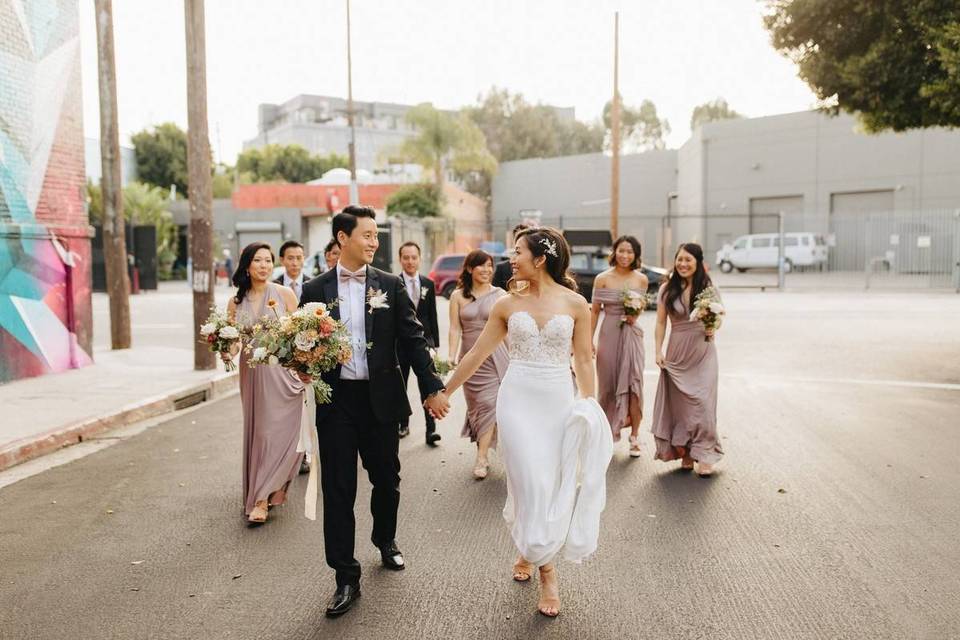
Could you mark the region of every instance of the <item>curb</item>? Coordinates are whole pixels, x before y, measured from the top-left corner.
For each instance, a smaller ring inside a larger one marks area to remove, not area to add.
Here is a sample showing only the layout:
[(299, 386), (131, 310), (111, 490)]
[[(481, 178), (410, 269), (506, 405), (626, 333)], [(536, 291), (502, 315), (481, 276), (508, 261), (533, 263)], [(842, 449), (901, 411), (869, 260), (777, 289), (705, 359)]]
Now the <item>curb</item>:
[(204, 382), (183, 387), (121, 408), (112, 413), (90, 418), (16, 441), (0, 448), (0, 471), (52, 452), (84, 441), (106, 431), (170, 413), (224, 396), (238, 388), (239, 378), (237, 372), (219, 374)]

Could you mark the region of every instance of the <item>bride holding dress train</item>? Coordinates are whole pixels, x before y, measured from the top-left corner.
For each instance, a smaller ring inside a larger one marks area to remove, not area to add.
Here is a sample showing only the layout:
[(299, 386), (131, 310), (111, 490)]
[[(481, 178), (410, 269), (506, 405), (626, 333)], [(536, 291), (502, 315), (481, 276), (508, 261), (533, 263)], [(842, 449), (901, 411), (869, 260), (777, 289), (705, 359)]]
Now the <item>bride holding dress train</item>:
[[(498, 299), (476, 344), (461, 360), (448, 385), (448, 396), (457, 391), (504, 339), (508, 339), (510, 363), (499, 390), (497, 409), (500, 453), (506, 470), (508, 494), (503, 513), (520, 556), (513, 568), (513, 579), (525, 583), (539, 567), (541, 590), (538, 611), (551, 618), (560, 613), (558, 578), (553, 559), (562, 550), (565, 558), (578, 563), (596, 551), (605, 496), (605, 473), (612, 455), (613, 444), (610, 426), (596, 399), (596, 380), (593, 366), (590, 306), (576, 291), (576, 285), (568, 273), (570, 251), (560, 232), (549, 228), (528, 229), (518, 234), (511, 262), (515, 280), (527, 283), (521, 291), (511, 285), (511, 294)], [(570, 373), (571, 346), (579, 396)]]

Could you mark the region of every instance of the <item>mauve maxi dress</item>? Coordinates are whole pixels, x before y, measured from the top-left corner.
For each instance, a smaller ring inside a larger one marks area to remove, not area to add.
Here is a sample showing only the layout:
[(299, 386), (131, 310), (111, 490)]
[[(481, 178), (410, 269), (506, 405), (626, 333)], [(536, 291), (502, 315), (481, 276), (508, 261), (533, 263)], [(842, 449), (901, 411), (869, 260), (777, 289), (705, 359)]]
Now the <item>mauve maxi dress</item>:
[[(718, 361), (715, 342), (705, 340), (706, 335), (701, 321), (689, 319), (689, 313), (679, 299), (667, 311), (670, 322), (670, 333), (665, 356), (665, 364), (661, 371), (654, 405), (652, 430), (656, 445), (655, 459), (667, 461), (677, 459), (673, 446), (682, 446), (688, 449), (690, 457), (699, 462), (714, 464), (720, 461), (723, 454), (717, 430)], [(664, 305), (665, 287), (659, 293), (659, 304)]]
[[(509, 357), (506, 345), (501, 343), (464, 384), (463, 388), (467, 406), (466, 418), (461, 434), (475, 442), (495, 425), (498, 391), (509, 364)], [(489, 317), (493, 305), (502, 296), (507, 294), (501, 289), (494, 287), (492, 291), (475, 300), (469, 301), (465, 299), (459, 311), (462, 336), (460, 353), (461, 357), (471, 349), (480, 335)]]
[[(240, 354), (239, 385), (243, 411), (244, 440), (243, 455), (243, 493), (244, 511), (248, 516), (257, 501), (266, 499), (274, 492), (285, 487), (298, 475), (302, 454), (296, 451), (300, 435), (304, 385), (290, 371), (282, 367), (261, 364), (253, 368), (248, 366), (249, 355), (244, 348)], [(257, 309), (253, 309), (247, 296), (237, 307), (237, 323), (248, 327), (265, 318), (275, 318), (275, 312), (267, 307), (268, 300), (275, 300), (281, 314), (285, 313), (285, 305), (279, 291), (280, 285), (268, 283), (268, 288)]]
[[(638, 324), (621, 323), (624, 312), (621, 289), (595, 288), (593, 292), (593, 301), (601, 304), (604, 312), (604, 317), (599, 330), (596, 360), (599, 404), (603, 409), (612, 429), (614, 441), (619, 441), (621, 429), (629, 426), (629, 413), (630, 395), (636, 395), (642, 414), (643, 404), (643, 376), (645, 353), (643, 344), (644, 332)], [(646, 292), (636, 291), (641, 294)]]

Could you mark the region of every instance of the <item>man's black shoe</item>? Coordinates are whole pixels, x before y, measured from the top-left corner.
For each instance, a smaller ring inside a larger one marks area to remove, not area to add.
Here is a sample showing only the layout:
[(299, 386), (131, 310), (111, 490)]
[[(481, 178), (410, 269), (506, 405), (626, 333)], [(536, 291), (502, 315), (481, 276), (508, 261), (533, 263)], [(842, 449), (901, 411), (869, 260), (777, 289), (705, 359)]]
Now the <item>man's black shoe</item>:
[(301, 462), (299, 470), (299, 474), (301, 475), (309, 473), (310, 466), (305, 455)]
[(383, 566), (389, 569), (396, 571), (405, 570), (405, 565), (404, 558), (395, 541), (380, 548)]
[(437, 445), (436, 443), (442, 439), (439, 433), (433, 432), (426, 432), (426, 444), (435, 448)]
[(409, 432), (409, 427), (405, 425), (400, 425), (399, 427), (398, 434), (400, 438), (403, 438), (409, 435), (410, 431)]
[(361, 596), (361, 592), (359, 586), (349, 585), (344, 585), (338, 587), (328, 603), (326, 610), (326, 617), (337, 617), (347, 612)]

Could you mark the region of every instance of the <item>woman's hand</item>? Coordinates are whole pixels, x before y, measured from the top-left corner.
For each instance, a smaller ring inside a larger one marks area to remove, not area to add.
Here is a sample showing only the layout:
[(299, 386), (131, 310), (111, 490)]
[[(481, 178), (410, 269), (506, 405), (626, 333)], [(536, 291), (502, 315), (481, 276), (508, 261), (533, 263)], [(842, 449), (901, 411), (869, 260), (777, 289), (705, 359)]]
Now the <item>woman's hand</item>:
[(705, 331), (705, 335), (710, 338), (711, 338), (715, 335), (716, 331), (716, 327), (712, 327), (710, 328), (706, 328)]
[(658, 353), (656, 356), (655, 360), (658, 367), (663, 368), (665, 365), (665, 359), (662, 354)]
[(636, 323), (638, 316), (636, 315), (624, 315), (624, 320), (627, 324), (632, 325)]
[(234, 355), (231, 348), (231, 351), (226, 351), (218, 352), (221, 358), (224, 363), (232, 362)]
[(301, 372), (295, 372), (300, 381), (306, 385), (312, 384), (313, 380), (312, 376)]

